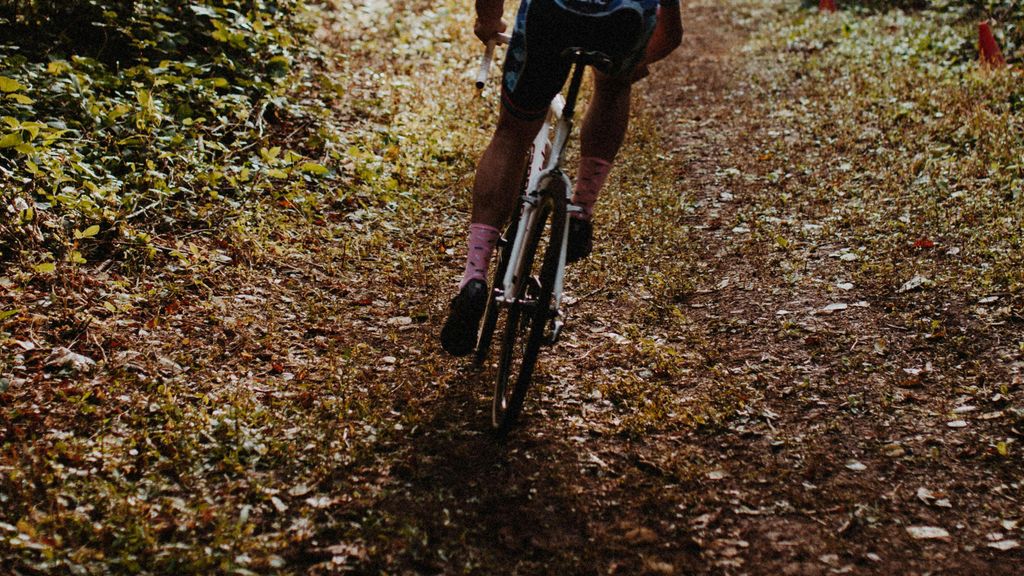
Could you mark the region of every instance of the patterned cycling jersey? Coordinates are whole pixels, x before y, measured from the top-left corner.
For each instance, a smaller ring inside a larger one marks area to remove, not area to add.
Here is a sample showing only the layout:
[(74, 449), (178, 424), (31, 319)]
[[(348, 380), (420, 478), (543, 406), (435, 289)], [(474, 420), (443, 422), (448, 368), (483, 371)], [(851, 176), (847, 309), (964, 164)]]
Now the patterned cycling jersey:
[(571, 66), (560, 57), (565, 48), (576, 47), (599, 51), (610, 57), (615, 65), (605, 73), (617, 79), (631, 76), (654, 29), (658, 7), (678, 6), (679, 0), (521, 0), (506, 59), (503, 77), (503, 103), (509, 112), (523, 120), (543, 117), (552, 98), (561, 89)]
[(581, 14), (597, 16), (608, 14), (623, 8), (634, 9), (641, 13), (654, 9), (657, 5), (678, 5), (680, 0), (554, 0), (557, 5), (567, 10)]

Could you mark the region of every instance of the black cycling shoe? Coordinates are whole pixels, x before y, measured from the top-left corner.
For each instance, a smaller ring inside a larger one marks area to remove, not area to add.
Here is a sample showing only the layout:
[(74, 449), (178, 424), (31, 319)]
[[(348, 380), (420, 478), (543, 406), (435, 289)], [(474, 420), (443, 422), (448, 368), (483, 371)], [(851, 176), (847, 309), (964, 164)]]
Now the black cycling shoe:
[(455, 356), (464, 356), (472, 352), (476, 344), (479, 324), (487, 303), (488, 289), (486, 282), (475, 278), (465, 285), (451, 302), (449, 306), (450, 312), (440, 334), (442, 349)]
[(591, 221), (577, 218), (569, 218), (569, 226), (566, 262), (573, 263), (583, 259), (589, 256), (593, 247), (593, 225)]

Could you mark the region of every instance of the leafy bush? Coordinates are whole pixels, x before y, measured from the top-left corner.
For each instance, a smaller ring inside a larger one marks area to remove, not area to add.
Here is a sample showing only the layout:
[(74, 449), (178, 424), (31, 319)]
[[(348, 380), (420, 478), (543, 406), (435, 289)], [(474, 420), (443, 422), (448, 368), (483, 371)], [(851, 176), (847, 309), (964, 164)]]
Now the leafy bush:
[(54, 262), (80, 263), (88, 254), (78, 249), (84, 229), (100, 224), (103, 238), (119, 240), (120, 245), (146, 244), (153, 230), (210, 223), (220, 209), (254, 194), (299, 192), (327, 169), (270, 144), (269, 137), (306, 113), (286, 98), (307, 30), (301, 23), (302, 4), (296, 0), (0, 0), (0, 211), (0, 261), (27, 255), (38, 270), (51, 270)]
[(845, 0), (842, 4), (856, 6), (871, 11), (881, 11), (893, 9), (912, 10), (930, 10), (951, 15), (964, 22), (988, 19), (994, 22), (994, 30), (1005, 56), (1010, 60), (1018, 60), (1024, 57), (1024, 2), (1020, 0)]
[(1024, 57), (1024, 3), (1020, 0), (937, 0), (931, 3), (933, 9), (957, 15), (962, 19), (973, 23), (980, 20), (992, 20), (994, 31), (1005, 55), (1010, 60), (1018, 60)]
[(0, 42), (29, 57), (63, 58), (72, 55), (94, 58), (108, 65), (127, 67), (143, 62), (177, 58), (184, 55), (202, 60), (214, 60), (223, 52), (238, 65), (239, 61), (257, 68), (266, 58), (281, 55), (274, 47), (290, 37), (289, 17), (298, 7), (297, 0), (202, 0), (0, 0)]
[(73, 52), (83, 56), (104, 57), (111, 63), (126, 59), (131, 50), (131, 38), (118, 23), (130, 21), (134, 11), (134, 1), (54, 0), (1, 0), (0, 5), (0, 44), (15, 46), (22, 53), (41, 55)]

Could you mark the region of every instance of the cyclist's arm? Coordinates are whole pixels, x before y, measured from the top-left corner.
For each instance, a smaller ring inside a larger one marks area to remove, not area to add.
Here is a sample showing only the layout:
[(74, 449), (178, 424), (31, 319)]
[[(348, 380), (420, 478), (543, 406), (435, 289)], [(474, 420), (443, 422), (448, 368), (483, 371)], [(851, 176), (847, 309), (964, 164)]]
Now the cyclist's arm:
[(682, 24), (680, 2), (669, 0), (662, 2), (659, 11), (655, 30), (645, 52), (643, 64), (648, 65), (658, 61), (668, 56), (681, 44), (683, 31)]
[(474, 28), (474, 32), (479, 39), (486, 44), (498, 35), (506, 30), (507, 26), (502, 19), (504, 4), (504, 0), (475, 0), (475, 7), (477, 16)]
[(649, 65), (666, 57), (681, 44), (683, 31), (682, 26), (680, 0), (662, 0), (659, 7), (656, 26), (651, 38), (646, 48), (642, 59), (636, 67), (632, 80), (636, 82), (647, 77), (650, 73)]

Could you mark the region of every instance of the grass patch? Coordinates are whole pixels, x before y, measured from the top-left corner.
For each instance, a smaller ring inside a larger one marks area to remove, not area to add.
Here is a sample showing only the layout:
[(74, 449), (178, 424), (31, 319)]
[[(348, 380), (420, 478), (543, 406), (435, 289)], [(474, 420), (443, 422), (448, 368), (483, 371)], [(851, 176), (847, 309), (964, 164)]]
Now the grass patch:
[(853, 253), (848, 269), (857, 280), (893, 292), (918, 275), (945, 293), (975, 300), (992, 293), (1022, 294), (1021, 255), (1024, 214), (1024, 168), (1018, 151), (1024, 146), (1023, 93), (1017, 70), (987, 71), (963, 54), (961, 47), (970, 37), (970, 28), (930, 12), (908, 15), (898, 11), (869, 15), (842, 14), (827, 18), (804, 13), (785, 26), (770, 29), (763, 38), (767, 51), (786, 53), (787, 73), (763, 79), (764, 111), (782, 121), (771, 153), (784, 163), (766, 179), (780, 210), (802, 209), (836, 242), (835, 249)]

